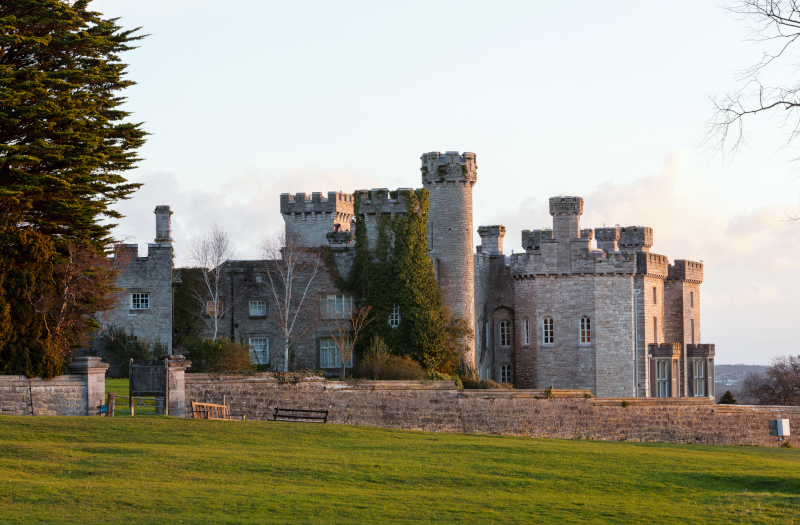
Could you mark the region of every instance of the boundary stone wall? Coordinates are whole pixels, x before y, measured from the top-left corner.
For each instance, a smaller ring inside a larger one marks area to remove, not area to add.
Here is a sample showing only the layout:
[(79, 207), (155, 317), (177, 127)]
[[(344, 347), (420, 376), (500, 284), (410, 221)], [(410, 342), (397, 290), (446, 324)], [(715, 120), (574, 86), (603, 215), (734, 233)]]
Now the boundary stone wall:
[(287, 377), (284, 384), (270, 374), (242, 375), (185, 374), (186, 403), (204, 401), (206, 395), (225, 395), (233, 413), (245, 413), (248, 419), (270, 420), (275, 408), (328, 409), (330, 423), (442, 432), (512, 435), (548, 438), (733, 445), (779, 446), (778, 437), (770, 436), (768, 420), (787, 418), (794, 433), (789, 439), (794, 446), (800, 446), (800, 407), (777, 407), (714, 405), (707, 399), (682, 398), (666, 399), (633, 398), (603, 399), (584, 397), (589, 391), (554, 390), (552, 399), (547, 399), (544, 390), (458, 390), (450, 381), (414, 382), (390, 381), (334, 382), (315, 377)]
[(96, 357), (78, 357), (73, 364), (67, 365), (72, 375), (60, 375), (51, 380), (36, 378), (29, 379), (20, 375), (0, 375), (0, 415), (72, 416), (95, 416), (98, 406), (102, 405), (105, 392), (105, 373), (109, 366)]

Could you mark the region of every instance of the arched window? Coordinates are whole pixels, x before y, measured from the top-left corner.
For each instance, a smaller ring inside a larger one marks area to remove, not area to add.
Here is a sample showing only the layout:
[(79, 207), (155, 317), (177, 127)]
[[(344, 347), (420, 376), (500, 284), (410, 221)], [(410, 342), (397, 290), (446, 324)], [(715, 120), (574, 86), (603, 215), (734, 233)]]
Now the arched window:
[(587, 344), (591, 343), (591, 324), (589, 316), (583, 316), (580, 320), (580, 344)]
[(398, 304), (393, 304), (392, 310), (391, 310), (389, 318), (389, 325), (393, 328), (398, 328), (401, 320), (400, 312), (400, 308)]
[(510, 321), (501, 321), (500, 326), (500, 346), (507, 347), (511, 345), (511, 336)]
[(543, 320), (543, 330), (542, 328), (543, 341), (542, 339), (543, 344), (553, 344), (554, 340), (554, 322), (552, 317), (545, 317)]
[(512, 382), (511, 375), (511, 366), (507, 364), (505, 364), (501, 366), (501, 382), (504, 383), (510, 383)]
[(526, 316), (523, 320), (523, 344), (527, 346), (528, 345), (530, 345), (530, 324), (529, 320)]

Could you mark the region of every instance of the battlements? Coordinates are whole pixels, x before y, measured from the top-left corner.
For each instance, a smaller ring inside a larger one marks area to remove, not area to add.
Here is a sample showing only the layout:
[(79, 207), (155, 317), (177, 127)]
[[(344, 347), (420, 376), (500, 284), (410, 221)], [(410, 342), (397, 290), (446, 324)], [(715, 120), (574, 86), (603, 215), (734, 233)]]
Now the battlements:
[(581, 239), (591, 241), (593, 238), (593, 230), (591, 229), (584, 229), (580, 230), (580, 237)]
[(505, 227), (501, 225), (495, 225), (487, 226), (478, 226), (478, 233), (481, 238), (481, 245), (476, 248), (478, 252), (494, 255), (503, 255), (503, 238), (505, 234)]
[(620, 227), (604, 227), (602, 228), (595, 228), (595, 237), (597, 241), (597, 247), (607, 253), (611, 253), (618, 252), (618, 242), (620, 238)]
[(582, 198), (583, 197), (560, 196), (558, 197), (550, 197), (549, 202), (550, 214), (554, 216), (559, 215), (582, 215), (584, 202)]
[(473, 186), (477, 179), (477, 170), (476, 157), (475, 153), (465, 152), (461, 155), (456, 151), (448, 151), (443, 155), (439, 152), (432, 152), (426, 153), (421, 156), (422, 185), (437, 184), (443, 184), (468, 183)]
[(697, 262), (686, 260), (676, 260), (673, 265), (669, 265), (667, 278), (671, 280), (677, 280), (686, 281), (699, 284), (703, 282), (703, 272), (704, 264), (701, 262)]
[(715, 355), (715, 344), (686, 344), (687, 354), (688, 357), (702, 357), (713, 358)]
[(643, 274), (651, 277), (666, 278), (668, 274), (669, 260), (667, 256), (645, 252), (639, 252), (637, 255), (637, 273)]
[(393, 215), (399, 213), (404, 214), (408, 212), (407, 196), (416, 190), (412, 188), (398, 188), (398, 190), (390, 192), (388, 188), (375, 188), (371, 190), (359, 190), (356, 192), (360, 195), (359, 208), (359, 215), (365, 215), (381, 213), (389, 213)]
[(172, 243), (171, 230), (171, 216), (172, 214), (170, 205), (160, 205), (155, 207), (154, 212), (156, 216), (156, 234), (155, 243)]
[(653, 229), (649, 227), (639, 226), (628, 226), (620, 229), (619, 248), (622, 251), (637, 251), (648, 252), (653, 243)]
[(327, 233), (326, 237), (330, 245), (335, 246), (343, 246), (350, 245), (353, 240), (353, 235), (351, 231), (333, 231)]
[(654, 358), (669, 358), (676, 359), (680, 358), (682, 345), (679, 343), (651, 343), (647, 345), (649, 355)]
[(527, 251), (539, 250), (541, 240), (552, 240), (553, 236), (553, 231), (549, 229), (541, 229), (537, 230), (522, 230), (522, 247)]
[(332, 213), (332, 212), (349, 213), (352, 217), (354, 200), (353, 195), (340, 192), (328, 192), (327, 197), (323, 197), (322, 192), (313, 192), (309, 194), (302, 192), (293, 195), (288, 193), (282, 193), (280, 196), (280, 213), (285, 214)]

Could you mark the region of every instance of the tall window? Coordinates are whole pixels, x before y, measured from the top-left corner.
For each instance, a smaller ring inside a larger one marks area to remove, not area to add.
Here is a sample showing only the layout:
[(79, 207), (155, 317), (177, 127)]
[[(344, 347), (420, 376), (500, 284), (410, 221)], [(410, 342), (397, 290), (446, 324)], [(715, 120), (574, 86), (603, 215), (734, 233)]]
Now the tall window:
[(691, 319), (690, 323), (691, 325), (690, 329), (691, 343), (695, 345), (695, 323), (694, 319)]
[(207, 301), (207, 312), (209, 316), (221, 316), (223, 313), (223, 302), (219, 301), (217, 302), (211, 301)]
[(249, 308), (250, 316), (266, 316), (266, 301), (249, 301)]
[(528, 318), (527, 317), (523, 319), (523, 337), (524, 345), (530, 345), (530, 323)]
[(543, 336), (543, 344), (553, 344), (554, 340), (554, 323), (553, 318), (549, 317), (545, 317), (543, 320), (543, 328), (542, 332)]
[(133, 293), (131, 296), (131, 309), (149, 309), (149, 293)]
[(511, 366), (506, 364), (505, 364), (501, 366), (501, 382), (504, 383), (510, 383), (512, 382), (511, 375)]
[(657, 288), (655, 287), (652, 288), (653, 300), (653, 304), (657, 304)]
[(654, 316), (653, 321), (653, 331), (654, 343), (658, 344), (658, 338), (659, 340), (658, 333), (658, 318)]
[(500, 347), (507, 347), (511, 345), (510, 321), (501, 321), (500, 326)]
[[(332, 338), (322, 338), (320, 341), (320, 368), (341, 368), (341, 361), (335, 340)], [(352, 353), (346, 365), (348, 367), (352, 367), (353, 365)]]
[(398, 328), (401, 320), (400, 313), (400, 306), (394, 303), (389, 317), (389, 325), (393, 328)]
[(590, 319), (587, 315), (580, 318), (580, 344), (587, 344), (591, 343), (591, 326)]
[(690, 307), (694, 307), (693, 292), (690, 292)]
[(249, 344), (251, 349), (250, 353), (251, 363), (265, 365), (269, 363), (269, 342), (268, 338), (249, 338)]
[(704, 363), (702, 359), (698, 359), (693, 361), (694, 389), (694, 397), (702, 397), (705, 395), (704, 388), (704, 380), (705, 376), (704, 371)]
[(333, 318), (348, 318), (351, 316), (353, 308), (353, 299), (351, 295), (339, 294), (327, 295), (326, 304), (326, 317)]
[(668, 369), (670, 361), (666, 360), (656, 360), (657, 376), (657, 397), (668, 397), (669, 388)]

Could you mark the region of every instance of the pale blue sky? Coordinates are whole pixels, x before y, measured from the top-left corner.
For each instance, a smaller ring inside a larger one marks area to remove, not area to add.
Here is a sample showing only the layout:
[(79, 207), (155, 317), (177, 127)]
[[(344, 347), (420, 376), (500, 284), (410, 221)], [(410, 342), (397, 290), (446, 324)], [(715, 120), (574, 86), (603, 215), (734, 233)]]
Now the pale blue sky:
[(191, 237), (217, 219), (234, 235), (243, 257), (255, 257), (258, 239), (281, 225), (277, 199), (280, 192), (351, 190), (368, 187), (419, 187), (419, 156), (426, 151), (474, 151), (478, 157), (478, 182), (474, 190), (474, 224), (506, 224), (506, 252), (520, 250), (520, 231), (550, 224), (544, 202), (554, 194), (581, 195), (587, 200), (583, 226), (640, 224), (655, 228), (654, 253), (705, 261), (702, 340), (717, 344), (718, 363), (766, 363), (773, 354), (798, 353), (794, 335), (800, 229), (777, 221), (797, 203), (800, 184), (769, 123), (754, 125), (752, 148), (725, 164), (697, 147), (711, 113), (708, 95), (734, 89), (733, 73), (759, 60), (762, 45), (746, 41), (748, 27), (711, 1), (633, 2), (602, 4), (595, 2), (324, 2), (95, 0), (92, 8), (119, 18), (125, 28), (141, 26), (150, 36), (124, 58), (137, 85), (127, 91), (127, 107), (152, 135), (140, 153), (144, 160), (130, 178), (148, 184), (134, 199), (119, 206), (127, 216), (118, 231), (143, 244), (153, 239), (153, 206), (172, 204), (177, 257)]

